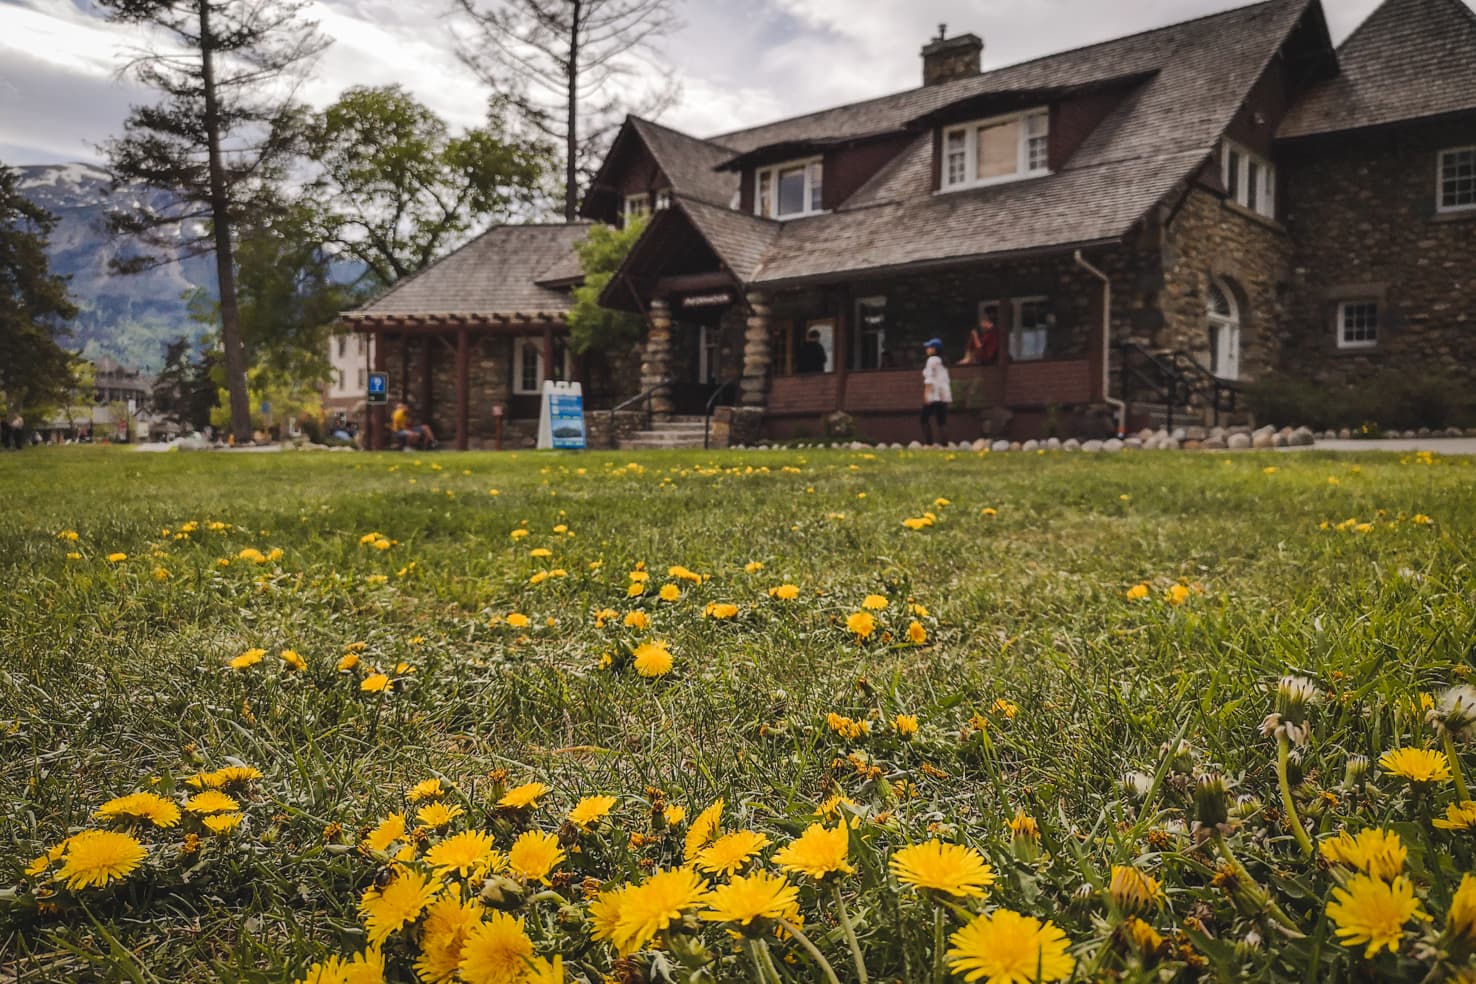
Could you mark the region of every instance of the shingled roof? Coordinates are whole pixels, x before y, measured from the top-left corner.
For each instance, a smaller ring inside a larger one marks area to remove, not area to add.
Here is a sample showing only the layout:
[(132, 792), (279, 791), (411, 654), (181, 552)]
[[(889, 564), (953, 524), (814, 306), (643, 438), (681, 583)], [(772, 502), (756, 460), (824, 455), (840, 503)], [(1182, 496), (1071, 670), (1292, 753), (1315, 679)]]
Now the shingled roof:
[(1120, 237), (1202, 165), (1261, 74), (1311, 6), (1311, 0), (1272, 0), (945, 83), (714, 137), (714, 141), (742, 153), (774, 143), (903, 129), (907, 122), (954, 103), (997, 92), (1090, 84), (1129, 77), (1140, 79), (1062, 168), (1046, 177), (947, 194), (934, 194), (929, 177), (931, 142), (926, 133), (840, 207), (825, 215), (786, 222), (764, 253), (752, 282), (764, 284), (1087, 244)]
[(1461, 0), (1385, 0), (1336, 51), (1341, 73), (1313, 87), (1289, 112), (1278, 131), (1278, 138), (1292, 138), (1361, 128), (1476, 109), (1476, 13)]
[(564, 269), (577, 244), (587, 232), (588, 223), (496, 225), (459, 249), (412, 276), (400, 281), (373, 301), (343, 316), (349, 320), (387, 316), (426, 317), (454, 315), (470, 318), (515, 318), (565, 314), (572, 306), (569, 293), (539, 285)]
[(717, 167), (735, 153), (718, 141), (703, 140), (637, 117), (631, 117), (630, 122), (672, 185), (673, 192), (726, 208), (738, 188), (738, 176), (717, 171)]

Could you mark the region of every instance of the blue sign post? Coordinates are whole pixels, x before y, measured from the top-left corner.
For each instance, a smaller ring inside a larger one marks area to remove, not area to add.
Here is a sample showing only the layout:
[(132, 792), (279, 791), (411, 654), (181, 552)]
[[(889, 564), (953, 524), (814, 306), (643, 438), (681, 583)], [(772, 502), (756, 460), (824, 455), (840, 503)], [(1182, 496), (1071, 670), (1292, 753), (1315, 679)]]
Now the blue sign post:
[(545, 381), (543, 385), (538, 447), (543, 448), (582, 450), (586, 448), (586, 437), (582, 398), (582, 388), (579, 383)]
[(383, 372), (369, 372), (367, 379), (367, 389), (366, 402), (370, 405), (383, 405), (388, 403), (388, 374)]

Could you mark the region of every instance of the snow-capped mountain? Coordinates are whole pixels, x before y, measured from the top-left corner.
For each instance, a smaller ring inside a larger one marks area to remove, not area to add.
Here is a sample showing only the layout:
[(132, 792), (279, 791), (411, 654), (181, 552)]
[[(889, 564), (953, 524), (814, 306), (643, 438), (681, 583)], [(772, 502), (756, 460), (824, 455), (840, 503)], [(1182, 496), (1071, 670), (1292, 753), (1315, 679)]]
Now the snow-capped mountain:
[(126, 239), (112, 240), (105, 226), (108, 210), (137, 203), (161, 209), (171, 201), (167, 193), (143, 187), (114, 188), (107, 172), (89, 164), (29, 165), (17, 168), (22, 193), (58, 217), (48, 250), (53, 272), (70, 276), (69, 290), (80, 311), (68, 348), (81, 348), (88, 358), (111, 356), (126, 365), (157, 370), (162, 364), (165, 344), (181, 336), (198, 337), (204, 329), (188, 317), (186, 295), (200, 287), (215, 294), (214, 260), (211, 256), (178, 259), (141, 274), (121, 275), (110, 272), (110, 259), (135, 255), (138, 248)]

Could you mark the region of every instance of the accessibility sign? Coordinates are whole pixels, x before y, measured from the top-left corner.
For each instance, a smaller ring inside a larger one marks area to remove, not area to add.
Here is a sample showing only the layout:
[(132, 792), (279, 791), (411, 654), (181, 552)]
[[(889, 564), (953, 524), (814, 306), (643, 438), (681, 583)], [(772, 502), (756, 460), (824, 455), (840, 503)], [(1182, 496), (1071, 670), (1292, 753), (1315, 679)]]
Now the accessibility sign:
[(367, 404), (372, 405), (383, 405), (388, 403), (388, 374), (384, 372), (369, 372), (367, 379)]

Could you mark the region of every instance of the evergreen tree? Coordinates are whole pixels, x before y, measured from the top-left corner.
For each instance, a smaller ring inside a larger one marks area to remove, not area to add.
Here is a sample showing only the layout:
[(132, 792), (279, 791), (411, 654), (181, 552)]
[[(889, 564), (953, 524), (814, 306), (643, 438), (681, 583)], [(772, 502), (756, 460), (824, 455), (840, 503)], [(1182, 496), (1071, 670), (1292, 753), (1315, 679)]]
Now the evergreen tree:
[(214, 354), (208, 351), (198, 358), (194, 356), (195, 346), (188, 337), (181, 337), (167, 344), (164, 367), (157, 376), (151, 397), (153, 412), (177, 423), (186, 430), (202, 430), (210, 421), (211, 411), (218, 405), (218, 388), (212, 376)]
[(67, 335), (66, 322), (76, 316), (76, 309), (68, 296), (65, 278), (51, 274), (46, 249), (55, 218), (50, 213), (20, 195), (17, 172), (0, 163), (0, 412), (29, 414), (33, 419), (41, 408), (64, 404), (74, 385), (73, 358), (59, 341)]
[[(110, 220), (115, 232), (136, 236), (145, 246), (183, 247), (183, 256), (215, 253), (224, 369), (229, 398), (230, 428), (237, 441), (249, 441), (251, 430), (246, 374), (248, 362), (241, 335), (236, 283), (235, 232), (242, 219), (258, 213), (286, 172), (301, 143), (303, 112), (291, 97), (290, 81), (326, 46), (314, 23), (299, 18), (307, 0), (98, 0), (116, 21), (154, 26), (170, 42), (127, 63), (126, 72), (165, 97), (158, 106), (134, 106), (124, 124), (124, 134), (105, 145), (115, 177), (121, 182), (137, 181), (177, 194), (177, 206), (159, 211), (144, 209), (115, 213)], [(124, 268), (140, 269), (160, 260), (145, 253)]]

